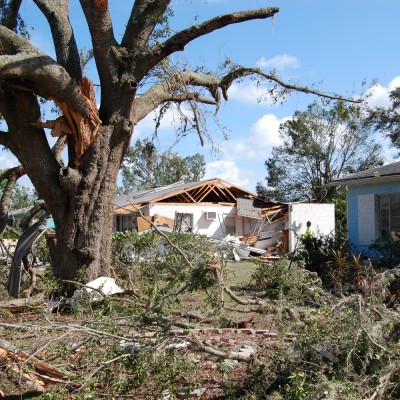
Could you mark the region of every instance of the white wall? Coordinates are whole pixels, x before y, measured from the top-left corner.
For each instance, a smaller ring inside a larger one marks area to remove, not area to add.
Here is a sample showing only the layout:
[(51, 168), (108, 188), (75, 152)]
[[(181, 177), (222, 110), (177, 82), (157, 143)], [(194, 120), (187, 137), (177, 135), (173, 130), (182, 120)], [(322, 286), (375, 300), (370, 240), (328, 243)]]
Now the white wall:
[[(175, 218), (175, 212), (193, 214), (193, 233), (204, 234), (216, 238), (220, 238), (224, 237), (226, 233), (224, 231), (225, 227), (224, 220), (226, 216), (235, 218), (236, 221), (235, 226), (236, 233), (241, 234), (240, 218), (236, 216), (237, 211), (235, 206), (221, 206), (210, 204), (211, 205), (173, 204), (156, 204), (150, 207), (150, 215), (152, 216), (156, 214), (173, 219)], [(211, 221), (206, 219), (205, 214), (208, 211), (217, 212), (217, 218)]]
[(296, 237), (294, 233), (295, 231), (297, 235), (301, 235), (305, 233), (307, 221), (311, 221), (313, 230), (316, 235), (321, 234), (325, 235), (334, 234), (335, 230), (335, 211), (334, 204), (322, 204), (300, 203), (298, 204), (291, 204), (289, 207), (289, 220), (287, 228), (290, 229), (289, 236), (289, 250), (291, 253), (294, 249), (296, 244)]

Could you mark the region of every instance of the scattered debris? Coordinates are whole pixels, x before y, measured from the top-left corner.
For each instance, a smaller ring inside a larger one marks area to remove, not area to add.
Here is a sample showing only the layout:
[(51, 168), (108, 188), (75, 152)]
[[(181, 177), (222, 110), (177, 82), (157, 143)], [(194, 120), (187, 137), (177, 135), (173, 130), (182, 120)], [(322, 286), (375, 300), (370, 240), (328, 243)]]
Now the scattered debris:
[(89, 294), (89, 301), (92, 302), (101, 301), (105, 297), (116, 294), (125, 292), (122, 288), (117, 285), (114, 278), (106, 277), (100, 277), (87, 283), (82, 289), (76, 290), (72, 298), (72, 306), (76, 305), (79, 301), (83, 299), (87, 300), (87, 294)]
[(4, 301), (0, 301), (0, 314), (3, 312), (15, 314), (23, 312), (31, 311), (36, 310), (40, 310), (44, 308), (47, 308), (47, 304), (45, 300), (43, 295), (39, 294), (38, 296), (32, 297), (8, 300)]
[(126, 349), (130, 350), (131, 353), (135, 354), (139, 352), (141, 346), (140, 343), (136, 342), (126, 342), (125, 340), (121, 340), (120, 343), (120, 348)]
[(207, 389), (203, 387), (202, 388), (192, 389), (194, 390), (183, 389), (179, 389), (177, 393), (178, 397), (181, 398), (185, 399), (194, 398), (199, 398), (204, 394)]
[[(43, 391), (46, 384), (61, 383), (66, 387), (71, 389), (75, 387), (73, 383), (64, 379), (70, 375), (70, 374), (48, 364), (32, 355), (26, 353), (7, 342), (1, 339), (0, 340), (0, 359), (3, 364), (8, 364), (13, 370), (15, 372), (19, 373), (24, 378), (34, 384), (37, 390)], [(34, 370), (31, 370), (27, 367), (30, 367)]]
[(339, 361), (337, 357), (332, 354), (324, 348), (320, 346), (313, 346), (314, 350), (315, 350), (321, 354), (323, 356), (333, 362), (336, 363)]

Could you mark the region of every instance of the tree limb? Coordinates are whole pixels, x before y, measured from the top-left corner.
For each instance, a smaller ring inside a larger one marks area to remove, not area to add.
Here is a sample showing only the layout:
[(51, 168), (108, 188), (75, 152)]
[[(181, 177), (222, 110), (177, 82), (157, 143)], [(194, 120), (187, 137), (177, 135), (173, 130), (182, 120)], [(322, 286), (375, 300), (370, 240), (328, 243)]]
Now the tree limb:
[(17, 180), (23, 172), (23, 168), (21, 166), (17, 167), (14, 167), (0, 172), (0, 184), (3, 180), (7, 180), (6, 185), (2, 193), (0, 200), (0, 237), (2, 237), (3, 232), (7, 224), (9, 207), (11, 200), (12, 193), (15, 186)]
[(58, 138), (52, 149), (53, 152), (56, 159), (61, 166), (63, 166), (64, 162), (62, 158), (62, 153), (64, 149), (67, 144), (67, 135), (63, 133), (58, 137)]
[(148, 40), (155, 27), (158, 23), (160, 18), (167, 9), (171, 1), (172, 0), (136, 0), (129, 19), (121, 44), (125, 48), (130, 52), (141, 50)]
[(260, 362), (252, 356), (253, 357), (250, 357), (246, 355), (234, 354), (221, 351), (205, 345), (199, 340), (196, 337), (192, 336), (187, 338), (187, 340), (193, 344), (202, 351), (220, 358), (229, 359), (240, 361), (243, 361), (247, 363), (254, 362), (257, 364)]
[(11, 1), (10, 1), (3, 14), (3, 16), (1, 20), (1, 24), (12, 30), (15, 30), (17, 26), (18, 17), (19, 11), (22, 1), (23, 0), (13, 0)]
[(99, 75), (101, 87), (102, 104), (109, 96), (109, 91), (111, 88), (111, 83), (115, 82), (119, 79), (118, 75), (118, 61), (115, 55), (119, 48), (118, 44), (114, 36), (111, 17), (107, 6), (99, 7), (99, 1), (87, 0), (80, 0), (81, 5), (85, 15), (90, 31), (93, 47), (93, 53)]
[(146, 70), (153, 67), (168, 56), (177, 51), (183, 51), (186, 44), (200, 37), (227, 26), (234, 24), (257, 19), (266, 19), (272, 17), (279, 12), (279, 8), (275, 7), (237, 12), (223, 15), (222, 15), (197, 25), (192, 26), (175, 34), (159, 46), (153, 51), (144, 57), (143, 64), (146, 68)]
[(80, 58), (79, 53), (71, 25), (69, 19), (69, 0), (33, 0), (45, 16), (48, 21), (51, 30), (58, 63), (64, 67), (70, 75), (70, 76), (76, 80), (82, 80), (82, 70), (80, 64)]
[[(221, 95), (226, 101), (228, 98), (228, 90), (234, 81), (245, 77), (254, 76), (259, 77), (267, 81), (273, 82), (289, 92), (294, 91), (320, 96), (326, 98), (346, 101), (356, 103), (361, 101), (357, 99), (350, 99), (339, 95), (326, 93), (303, 86), (294, 84), (287, 83), (274, 74), (268, 74), (257, 68), (247, 68), (241, 67), (234, 69), (222, 77), (190, 71), (177, 72), (163, 81), (153, 86), (146, 92), (136, 98), (133, 103), (134, 123), (138, 122), (162, 104), (177, 99), (181, 101), (189, 100), (206, 104), (219, 106)], [(212, 96), (213, 100), (196, 93), (191, 92), (189, 86), (201, 87), (205, 88)]]
[(78, 111), (83, 117), (88, 117), (89, 113), (89, 108), (87, 104), (84, 100), (79, 86), (75, 80), (71, 78), (64, 68), (51, 58), (32, 45), (27, 41), (15, 33), (1, 25), (0, 27), (0, 42), (4, 50), (7, 54), (0, 55), (0, 80), (6, 80), (10, 84), (20, 89), (34, 92), (43, 98), (56, 100), (67, 104), (73, 110)]
[(220, 85), (223, 90), (226, 90), (230, 87), (234, 80), (245, 77), (245, 76), (256, 75), (261, 77), (267, 80), (274, 82), (280, 86), (291, 91), (302, 92), (308, 94), (313, 94), (322, 97), (334, 100), (343, 100), (348, 102), (357, 103), (361, 103), (361, 99), (354, 99), (348, 98), (332, 93), (327, 93), (312, 89), (308, 87), (294, 84), (287, 83), (274, 74), (264, 72), (258, 68), (247, 68), (241, 67), (233, 70), (223, 78)]
[(225, 286), (224, 289), (225, 292), (235, 301), (239, 304), (244, 305), (256, 304), (259, 305), (265, 305), (265, 301), (264, 303), (263, 301), (258, 299), (254, 300), (250, 299), (244, 299), (236, 295), (232, 292), (232, 290)]

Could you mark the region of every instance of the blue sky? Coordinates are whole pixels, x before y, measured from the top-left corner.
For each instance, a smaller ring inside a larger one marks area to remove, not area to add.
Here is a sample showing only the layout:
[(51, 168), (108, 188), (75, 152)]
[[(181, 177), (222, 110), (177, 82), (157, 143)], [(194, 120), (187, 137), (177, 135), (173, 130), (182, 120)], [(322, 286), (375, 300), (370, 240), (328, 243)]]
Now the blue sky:
[[(175, 0), (170, 4), (176, 13), (171, 23), (173, 29), (178, 30), (221, 14), (241, 10), (277, 5), (280, 9), (274, 20), (252, 21), (228, 27), (201, 38), (188, 45), (184, 51), (175, 56), (175, 62), (188, 62), (192, 67), (203, 65), (214, 71), (227, 57), (244, 66), (258, 66), (267, 71), (271, 68), (277, 68), (285, 80), (304, 85), (317, 84), (320, 91), (335, 92), (348, 96), (360, 95), (363, 80), (369, 85), (377, 79), (371, 102), (382, 105), (387, 104), (387, 92), (400, 84), (400, 54), (398, 50), (400, 2), (392, 0), (277, 0), (269, 2), (254, 0)], [(244, 81), (241, 86), (233, 85), (228, 92), (229, 101), (221, 106), (219, 114), (220, 122), (225, 125), (230, 138), (230, 142), (222, 142), (220, 134), (215, 136), (221, 150), (218, 155), (212, 155), (208, 147), (201, 148), (195, 135), (188, 137), (173, 149), (184, 156), (199, 152), (205, 155), (207, 162), (207, 178), (220, 177), (254, 191), (256, 182), (264, 179), (266, 173), (264, 162), (270, 155), (272, 147), (280, 144), (278, 132), (279, 124), (298, 110), (302, 110), (315, 99), (311, 95), (294, 94), (283, 104), (274, 104), (258, 101), (263, 88), (257, 88), (248, 81)], [(36, 27), (31, 33), (34, 43), (44, 51), (54, 54), (48, 31), (43, 29), (45, 23), (38, 14), (33, 3), (29, 0), (22, 5), (22, 15), (30, 26)], [(122, 33), (132, 2), (123, 0), (109, 0), (116, 36)], [(82, 14), (73, 9), (78, 2), (74, 0), (71, 7), (72, 11), (71, 19), (80, 47), (90, 48)], [(173, 141), (173, 114), (166, 116), (159, 132), (159, 145), (166, 149)], [(149, 116), (136, 127), (133, 139), (146, 137), (154, 133), (153, 115)], [(17, 163), (8, 152), (0, 152), (0, 168), (8, 167)], [(93, 64), (88, 70), (89, 76), (96, 80)], [(392, 161), (391, 154), (388, 150), (386, 162)]]

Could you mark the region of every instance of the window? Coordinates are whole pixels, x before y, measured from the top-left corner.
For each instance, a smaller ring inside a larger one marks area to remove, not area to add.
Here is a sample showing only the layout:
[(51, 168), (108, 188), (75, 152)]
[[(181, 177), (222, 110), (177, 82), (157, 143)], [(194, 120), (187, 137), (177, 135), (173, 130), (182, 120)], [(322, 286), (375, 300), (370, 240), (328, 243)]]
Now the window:
[(378, 235), (379, 239), (388, 239), (390, 238), (395, 241), (400, 240), (400, 193), (395, 193), (391, 194), (379, 195), (377, 204), (378, 208), (379, 230)]
[(193, 230), (193, 214), (187, 213), (180, 213), (176, 212), (175, 214), (174, 227), (175, 228), (173, 228), (175, 232), (192, 232)]

